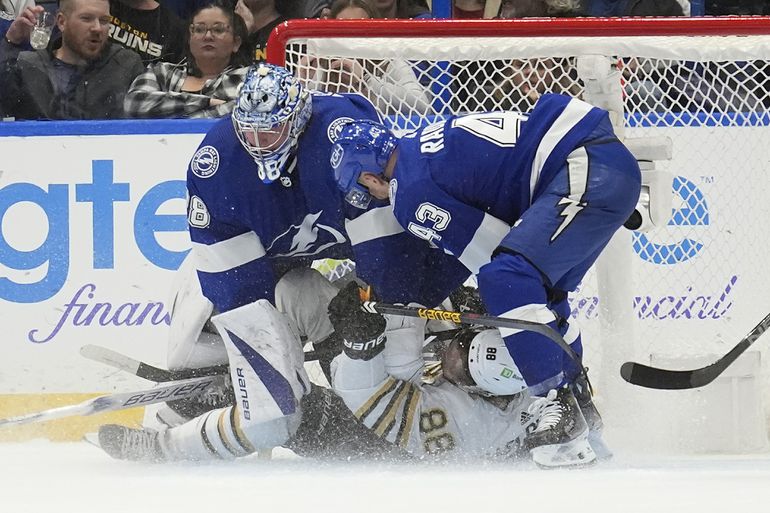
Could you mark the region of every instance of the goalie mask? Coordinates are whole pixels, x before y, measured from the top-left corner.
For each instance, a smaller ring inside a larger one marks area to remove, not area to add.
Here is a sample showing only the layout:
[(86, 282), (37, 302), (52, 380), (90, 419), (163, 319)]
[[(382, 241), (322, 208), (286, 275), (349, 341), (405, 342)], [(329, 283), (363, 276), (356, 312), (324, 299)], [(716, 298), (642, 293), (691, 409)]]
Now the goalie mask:
[(466, 328), (447, 332), (452, 338), (440, 335), (426, 345), (423, 354), (426, 361), (425, 365), (424, 382), (435, 383), (440, 376), (467, 392), (485, 396), (504, 396), (513, 395), (525, 390), (527, 386), (522, 377), (497, 329), (481, 328)]
[(390, 157), (397, 145), (397, 139), (386, 126), (379, 123), (367, 120), (360, 120), (345, 124), (333, 146), (331, 157), (331, 165), (335, 173), (335, 177), (338, 187), (343, 192), (346, 201), (355, 207), (366, 210), (371, 200), (371, 196), (367, 188), (358, 182), (361, 173), (366, 171), (382, 175)]
[(292, 74), (284, 68), (270, 64), (260, 63), (251, 66), (246, 75), (232, 114), (232, 119), (236, 134), (241, 144), (252, 157), (257, 165), (259, 178), (265, 183), (271, 183), (279, 178), (296, 146), (299, 138), (311, 116), (312, 104), (309, 94)]

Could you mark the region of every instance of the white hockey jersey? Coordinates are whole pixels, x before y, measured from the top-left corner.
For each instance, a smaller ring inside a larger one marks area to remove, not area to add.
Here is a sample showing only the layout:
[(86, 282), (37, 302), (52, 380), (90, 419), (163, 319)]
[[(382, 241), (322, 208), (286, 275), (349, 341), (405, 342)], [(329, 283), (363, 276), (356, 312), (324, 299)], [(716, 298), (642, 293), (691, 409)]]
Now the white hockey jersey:
[(423, 364), (422, 350), (425, 325), (425, 320), (385, 315), (388, 322), (386, 333), (387, 341), (384, 351), (369, 361), (353, 360), (343, 353), (335, 358), (332, 364), (333, 388), (359, 420), (378, 435), (398, 445), (416, 456), (475, 458), (505, 458), (514, 456), (531, 417), (526, 408), (535, 401), (525, 393), (502, 409), (482, 397), (468, 393), (446, 381), (436, 385), (422, 384), (420, 380)]

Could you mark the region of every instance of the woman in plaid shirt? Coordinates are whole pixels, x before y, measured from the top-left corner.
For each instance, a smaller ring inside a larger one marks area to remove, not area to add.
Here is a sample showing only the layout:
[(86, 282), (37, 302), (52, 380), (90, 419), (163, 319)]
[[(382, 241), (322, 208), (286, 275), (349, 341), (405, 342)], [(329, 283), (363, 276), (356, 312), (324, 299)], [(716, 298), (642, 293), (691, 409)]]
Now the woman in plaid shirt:
[(241, 17), (235, 14), (233, 10), (216, 1), (202, 6), (193, 14), (187, 35), (186, 59), (179, 64), (161, 62), (148, 66), (146, 71), (134, 80), (124, 100), (124, 108), (128, 117), (143, 118), (215, 118), (230, 114), (239, 89), (254, 54), (253, 49), (248, 48), (246, 27)]

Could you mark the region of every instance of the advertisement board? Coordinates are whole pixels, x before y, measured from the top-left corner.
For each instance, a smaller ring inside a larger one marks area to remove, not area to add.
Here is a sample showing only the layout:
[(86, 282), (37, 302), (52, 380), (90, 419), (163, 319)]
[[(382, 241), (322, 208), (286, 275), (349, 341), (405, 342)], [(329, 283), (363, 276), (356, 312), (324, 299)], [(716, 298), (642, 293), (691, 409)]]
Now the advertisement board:
[[(0, 417), (35, 409), (34, 397), (54, 397), (62, 404), (90, 394), (146, 388), (149, 383), (80, 356), (79, 349), (86, 344), (101, 345), (156, 365), (164, 366), (169, 316), (169, 295), (174, 272), (190, 248), (186, 222), (185, 175), (187, 164), (212, 121), (155, 120), (151, 121), (0, 123), (0, 320), (3, 330), (0, 369)], [(674, 140), (674, 160), (660, 164), (674, 174), (673, 215), (667, 226), (646, 234), (632, 234), (626, 246), (629, 264), (609, 273), (611, 282), (629, 287), (621, 309), (609, 309), (609, 323), (626, 324), (629, 339), (608, 340), (597, 326), (602, 303), (592, 272), (572, 298), (573, 316), (583, 322), (589, 363), (615, 346), (618, 359), (649, 362), (652, 355), (723, 354), (768, 311), (770, 275), (766, 270), (767, 231), (755, 228), (768, 218), (768, 159), (757, 153), (766, 143), (766, 126), (754, 127), (678, 127), (659, 130)], [(604, 366), (616, 376), (617, 360)]]
[(209, 121), (156, 120), (88, 123), (26, 122), (0, 124), (0, 229), (0, 296), (3, 333), (0, 393), (86, 393), (134, 387), (136, 382), (102, 365), (84, 360), (77, 351), (84, 344), (100, 344), (157, 364), (165, 364), (165, 337), (169, 320), (167, 299), (173, 274), (190, 248), (186, 222), (185, 175), (187, 162), (210, 125)]

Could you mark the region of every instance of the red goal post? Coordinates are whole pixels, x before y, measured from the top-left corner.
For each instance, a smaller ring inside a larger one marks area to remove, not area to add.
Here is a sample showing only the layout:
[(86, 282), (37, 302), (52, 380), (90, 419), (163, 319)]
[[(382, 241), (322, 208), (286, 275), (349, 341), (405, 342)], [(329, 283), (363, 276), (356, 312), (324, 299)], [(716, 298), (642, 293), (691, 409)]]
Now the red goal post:
[[(622, 383), (616, 373), (622, 361), (630, 360), (695, 368), (711, 355), (722, 355), (770, 311), (770, 276), (766, 256), (770, 234), (763, 226), (770, 217), (770, 23), (770, 17), (721, 17), (717, 18), (611, 18), (488, 20), (361, 20), (347, 21), (293, 20), (277, 26), (268, 43), (268, 61), (290, 67), (310, 88), (328, 92), (356, 91), (368, 96), (395, 130), (411, 130), (450, 113), (500, 109), (529, 110), (541, 93), (556, 92), (580, 97), (612, 112), (617, 131), (630, 145), (653, 137), (672, 140), (671, 153), (652, 151), (645, 166), (669, 172), (672, 178), (670, 219), (646, 233), (622, 231), (571, 298), (574, 318), (582, 323), (588, 360), (606, 410), (633, 424), (641, 413), (661, 408), (660, 397)], [(694, 416), (691, 397), (683, 393), (668, 399), (674, 424), (665, 426), (672, 433)], [(755, 345), (761, 350), (763, 378), (766, 383), (769, 340)], [(335, 61), (355, 62), (340, 73), (329, 64)], [(392, 91), (394, 73), (408, 82), (399, 84), (401, 95)], [(633, 404), (633, 412), (619, 407), (620, 403)]]

